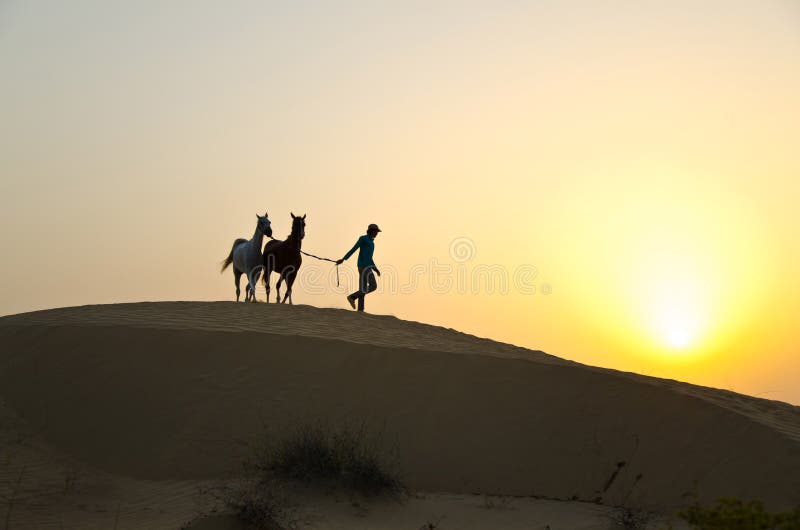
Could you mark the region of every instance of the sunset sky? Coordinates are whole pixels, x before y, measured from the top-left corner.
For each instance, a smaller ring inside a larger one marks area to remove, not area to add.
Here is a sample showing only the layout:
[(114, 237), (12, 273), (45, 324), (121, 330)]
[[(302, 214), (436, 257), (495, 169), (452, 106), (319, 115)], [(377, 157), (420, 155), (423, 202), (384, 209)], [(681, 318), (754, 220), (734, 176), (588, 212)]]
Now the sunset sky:
[[(0, 212), (3, 258), (0, 262), (0, 315), (67, 305), (153, 300), (233, 300), (232, 273), (218, 270), (235, 237), (251, 237), (258, 214), (268, 211), (277, 237), (288, 235), (291, 212), (307, 215), (305, 250), (339, 259), (373, 221), (384, 229), (375, 243), (381, 290), (367, 298), (368, 311), (444, 326), (544, 351), (579, 362), (692, 382), (800, 404), (800, 3), (793, 0), (575, 2), (145, 2), (0, 0)], [(345, 308), (355, 263), (353, 257), (341, 269), (343, 285), (337, 289), (330, 264), (307, 259), (294, 293), (295, 303)]]

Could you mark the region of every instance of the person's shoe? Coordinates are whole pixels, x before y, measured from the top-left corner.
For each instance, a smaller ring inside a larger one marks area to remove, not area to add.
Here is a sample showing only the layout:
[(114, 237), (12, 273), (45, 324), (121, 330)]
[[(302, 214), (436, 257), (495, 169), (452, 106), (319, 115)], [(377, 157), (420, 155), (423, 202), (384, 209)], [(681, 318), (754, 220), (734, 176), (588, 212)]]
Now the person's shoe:
[(355, 300), (352, 295), (348, 295), (347, 298), (347, 300), (352, 309), (356, 309)]

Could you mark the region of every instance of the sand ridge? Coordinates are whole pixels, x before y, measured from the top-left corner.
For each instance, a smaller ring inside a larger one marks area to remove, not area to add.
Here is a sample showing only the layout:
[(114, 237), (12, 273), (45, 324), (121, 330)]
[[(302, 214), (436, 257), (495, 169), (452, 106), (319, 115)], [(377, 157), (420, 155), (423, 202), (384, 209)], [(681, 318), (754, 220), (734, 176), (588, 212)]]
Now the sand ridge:
[(306, 305), (250, 304), (230, 302), (170, 302), (146, 303), (106, 304), (51, 309), (8, 316), (0, 318), (0, 325), (90, 325), (123, 326), (164, 329), (192, 329), (208, 331), (271, 333), (306, 336), (383, 346), (461, 353), (475, 353), (561, 364), (572, 364), (552, 355), (463, 333), (455, 330), (421, 323), (401, 320), (389, 315), (376, 315), (341, 309), (322, 309)]
[(477, 354), (547, 363), (579, 366), (665, 387), (705, 400), (743, 415), (777, 430), (800, 443), (800, 407), (772, 400), (762, 399), (725, 390), (700, 386), (677, 381), (582, 365), (546, 353), (478, 337), (451, 329), (417, 322), (405, 321), (386, 315), (358, 314), (347, 310), (273, 304), (240, 304), (228, 302), (143, 302), (58, 308), (0, 317), (0, 325), (72, 325), (123, 326), (164, 329), (192, 329), (210, 331), (271, 333), (305, 336), (383, 346), (469, 354)]

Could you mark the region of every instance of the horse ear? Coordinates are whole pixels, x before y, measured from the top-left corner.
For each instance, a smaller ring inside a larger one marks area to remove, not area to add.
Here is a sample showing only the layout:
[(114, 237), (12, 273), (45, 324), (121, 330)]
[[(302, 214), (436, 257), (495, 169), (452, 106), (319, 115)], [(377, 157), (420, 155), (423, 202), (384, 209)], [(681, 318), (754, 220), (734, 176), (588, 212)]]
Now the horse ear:
[(307, 214), (304, 214), (302, 217), (303, 220), (305, 220)]
[(263, 217), (266, 218), (268, 217), (268, 212), (265, 211), (265, 213)]
[(291, 211), (290, 213), (291, 216), (294, 220), (295, 216)]

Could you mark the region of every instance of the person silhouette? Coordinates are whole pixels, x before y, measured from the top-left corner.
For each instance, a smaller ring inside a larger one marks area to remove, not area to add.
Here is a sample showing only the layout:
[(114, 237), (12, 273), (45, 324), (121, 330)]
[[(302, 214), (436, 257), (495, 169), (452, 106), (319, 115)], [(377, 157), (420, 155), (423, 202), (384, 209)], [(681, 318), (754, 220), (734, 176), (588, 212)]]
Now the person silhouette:
[(344, 257), (336, 261), (337, 266), (347, 260), (358, 248), (359, 252), (357, 261), (357, 265), (359, 273), (359, 289), (355, 292), (347, 296), (347, 301), (353, 309), (356, 309), (356, 300), (358, 303), (357, 311), (364, 311), (364, 300), (366, 295), (377, 289), (377, 282), (373, 271), (379, 276), (381, 275), (380, 271), (375, 264), (373, 260), (374, 248), (374, 240), (381, 231), (375, 223), (369, 225), (365, 235), (360, 236), (352, 248), (346, 253)]

